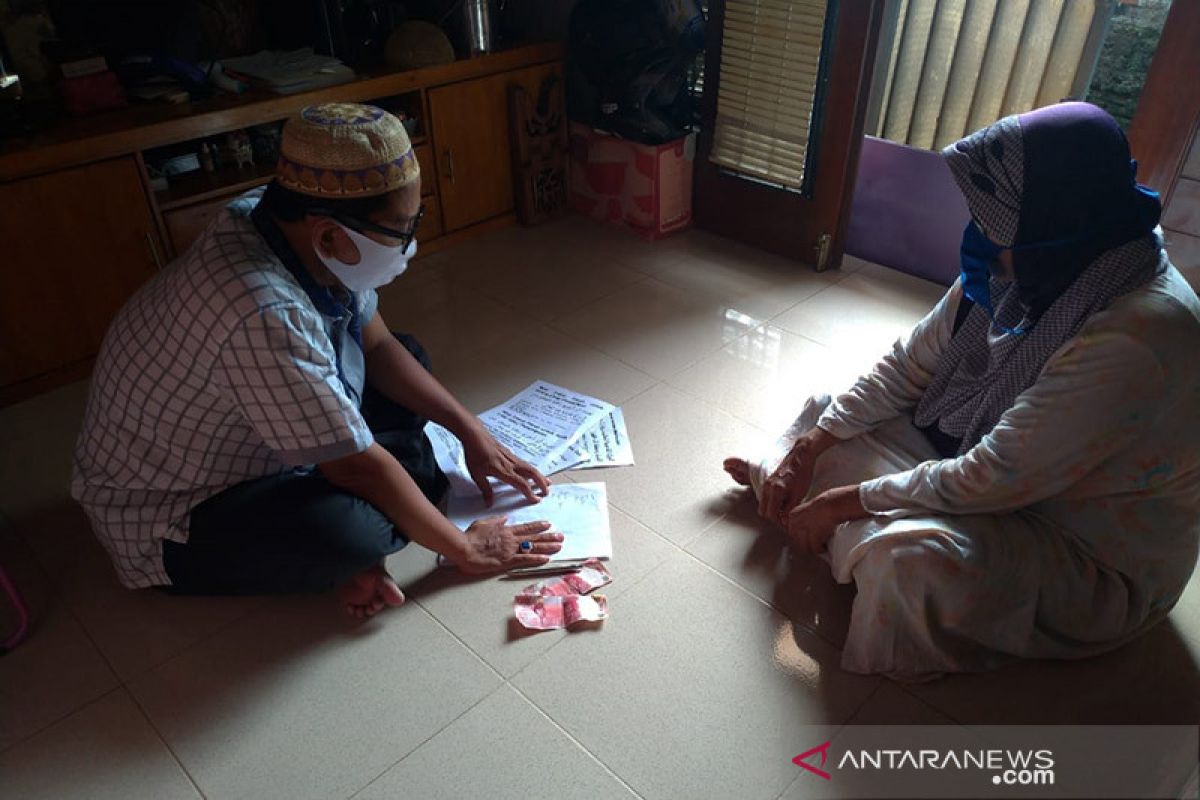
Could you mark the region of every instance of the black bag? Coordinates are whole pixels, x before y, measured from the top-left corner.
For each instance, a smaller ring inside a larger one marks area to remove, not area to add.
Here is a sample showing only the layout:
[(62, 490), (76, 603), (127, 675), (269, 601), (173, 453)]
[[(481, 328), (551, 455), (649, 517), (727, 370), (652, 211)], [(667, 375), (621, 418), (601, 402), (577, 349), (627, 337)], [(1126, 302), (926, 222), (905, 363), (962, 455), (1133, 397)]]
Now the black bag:
[(691, 130), (696, 114), (696, 100), (691, 90), (691, 77), (704, 41), (703, 18), (693, 0), (579, 0), (571, 15), (568, 37), (567, 76), (567, 111), (570, 119), (642, 143), (656, 145), (679, 138)]

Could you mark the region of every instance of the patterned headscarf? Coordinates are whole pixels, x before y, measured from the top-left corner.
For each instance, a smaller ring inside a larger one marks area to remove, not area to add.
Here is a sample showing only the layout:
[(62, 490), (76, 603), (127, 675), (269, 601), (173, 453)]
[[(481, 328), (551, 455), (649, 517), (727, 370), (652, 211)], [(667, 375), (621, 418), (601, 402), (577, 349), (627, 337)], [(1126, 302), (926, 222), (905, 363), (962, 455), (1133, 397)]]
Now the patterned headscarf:
[[(1121, 296), (1153, 279), (1167, 264), (1160, 237), (1154, 232), (1161, 210), (1157, 197), (1136, 184), (1127, 141), (1118, 124), (1104, 111), (1087, 103), (1065, 103), (1002, 119), (942, 151), (974, 219), (987, 237), (1004, 248), (1039, 245), (1013, 251), (1015, 282), (990, 281), (990, 290), (997, 327), (983, 307), (972, 306), (951, 340), (917, 408), (914, 419), (919, 428), (936, 427), (946, 438), (959, 441), (959, 455), (975, 446), (1035, 381), (1051, 355), (1078, 333), (1088, 319)], [(999, 326), (1023, 330), (1020, 334), (1006, 333)]]

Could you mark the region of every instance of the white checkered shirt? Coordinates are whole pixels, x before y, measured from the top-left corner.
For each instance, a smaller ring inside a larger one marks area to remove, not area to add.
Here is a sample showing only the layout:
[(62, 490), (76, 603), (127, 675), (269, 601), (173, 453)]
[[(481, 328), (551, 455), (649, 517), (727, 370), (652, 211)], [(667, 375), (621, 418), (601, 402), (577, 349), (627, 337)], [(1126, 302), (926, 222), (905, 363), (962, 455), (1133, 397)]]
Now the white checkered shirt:
[[(249, 216), (262, 192), (258, 189), (234, 200), (186, 254), (137, 292), (112, 322), (97, 358), (83, 427), (76, 447), (72, 489), (113, 560), (122, 583), (131, 589), (171, 583), (162, 562), (162, 539), (187, 542), (190, 511), (202, 501), (237, 483), (361, 452), (373, 442), (372, 434), (338, 376), (330, 323), (261, 236)], [(374, 314), (377, 300), (374, 291), (355, 295), (364, 324)]]

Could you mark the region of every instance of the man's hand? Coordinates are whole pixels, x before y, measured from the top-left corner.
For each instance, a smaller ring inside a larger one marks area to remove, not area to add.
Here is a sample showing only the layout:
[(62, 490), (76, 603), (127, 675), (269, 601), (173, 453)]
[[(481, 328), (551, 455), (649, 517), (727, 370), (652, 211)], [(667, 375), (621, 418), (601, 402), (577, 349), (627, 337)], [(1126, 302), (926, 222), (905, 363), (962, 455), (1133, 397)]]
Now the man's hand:
[(480, 490), (487, 505), (491, 505), (494, 493), (488, 478), (493, 477), (519, 490), (531, 501), (538, 502), (539, 498), (534, 490), (544, 498), (550, 490), (550, 481), (538, 470), (527, 462), (518, 458), (498, 441), (480, 424), (470, 433), (462, 438), (466, 463), (470, 475)]
[(789, 512), (799, 504), (807, 494), (812, 483), (816, 459), (837, 441), (832, 435), (819, 428), (814, 428), (798, 438), (790, 451), (771, 475), (765, 480), (760, 499), (759, 514), (766, 519), (786, 527)]
[[(468, 554), (454, 563), (464, 574), (483, 575), (496, 573), (519, 567), (539, 566), (548, 562), (550, 556), (562, 549), (563, 534), (549, 531), (551, 524), (543, 521), (512, 526), (506, 525), (507, 517), (499, 516), (476, 521), (467, 530)], [(530, 542), (529, 549), (523, 551), (520, 546), (524, 542)]]
[(796, 506), (787, 517), (786, 525), (789, 538), (794, 546), (801, 552), (814, 555), (824, 550), (837, 527), (843, 523), (868, 517), (870, 513), (865, 510), (860, 499), (858, 484), (829, 490), (808, 501)]

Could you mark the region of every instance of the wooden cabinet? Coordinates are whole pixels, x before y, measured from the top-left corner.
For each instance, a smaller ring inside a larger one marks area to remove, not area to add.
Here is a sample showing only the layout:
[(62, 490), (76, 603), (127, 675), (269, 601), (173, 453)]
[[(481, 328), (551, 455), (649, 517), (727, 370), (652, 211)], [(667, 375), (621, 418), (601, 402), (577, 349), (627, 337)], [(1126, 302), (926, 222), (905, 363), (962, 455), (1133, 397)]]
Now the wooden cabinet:
[(163, 222), (172, 245), (174, 256), (181, 256), (204, 231), (220, 212), (237, 194), (235, 193), (212, 200), (163, 212)]
[(156, 230), (135, 157), (125, 156), (0, 185), (0, 281), (0, 386), (17, 383), (95, 355), (112, 318), (137, 287), (154, 274), (165, 252)]
[(422, 196), (428, 196), (436, 193), (437, 181), (434, 166), (432, 147), (428, 143), (414, 147), (415, 155), (421, 172)]
[(147, 192), (142, 177), (141, 162), (217, 140), (229, 131), (280, 122), (306, 106), (326, 102), (368, 102), (415, 115), (420, 124), (413, 141), (421, 168), (425, 215), (418, 234), (423, 256), (460, 239), (511, 222), (514, 203), (507, 88), (517, 82), (535, 95), (544, 77), (561, 74), (562, 44), (540, 43), (417, 70), (368, 76), (353, 82), (282, 97), (254, 90), (237, 97), (220, 95), (184, 108), (142, 105), (81, 120), (70, 120), (34, 138), (5, 140), (0, 154), (0, 406), (85, 375), (113, 317), (134, 291), (170, 259), (183, 254), (226, 204), (242, 192), (271, 180), (274, 164), (227, 165), (172, 178), (169, 187)]
[(437, 180), (444, 227), (450, 232), (512, 211), (514, 207), (512, 160), (508, 117), (508, 87), (514, 84), (521, 85), (536, 98), (543, 79), (551, 75), (561, 75), (560, 64), (547, 64), (432, 89), (428, 94)]

